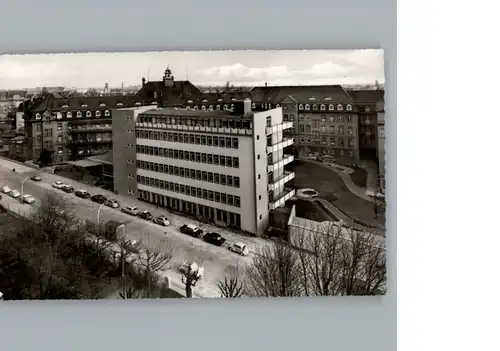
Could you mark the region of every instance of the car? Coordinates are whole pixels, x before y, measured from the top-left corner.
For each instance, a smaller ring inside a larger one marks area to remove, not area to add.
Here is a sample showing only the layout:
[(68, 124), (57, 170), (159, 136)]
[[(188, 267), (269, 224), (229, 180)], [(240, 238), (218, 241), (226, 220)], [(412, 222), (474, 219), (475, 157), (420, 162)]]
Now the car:
[(166, 216), (162, 215), (159, 216), (153, 219), (153, 222), (160, 225), (165, 226), (171, 225), (170, 224), (170, 223)]
[(105, 201), (105, 205), (112, 208), (119, 208), (119, 204), (116, 200), (112, 199)]
[(198, 279), (202, 279), (204, 275), (204, 267), (200, 266), (194, 262), (190, 263), (186, 262), (179, 267), (179, 271), (185, 275), (189, 273), (189, 271), (195, 273)]
[(61, 187), (61, 190), (65, 191), (67, 193), (72, 193), (74, 192), (74, 188), (70, 185), (66, 185), (65, 183), (65, 185)]
[(7, 185), (3, 186), (0, 190), (4, 193), (7, 194), (11, 192), (13, 190), (8, 186)]
[(57, 189), (61, 189), (66, 185), (61, 181), (57, 181), (53, 183), (52, 182), (52, 187), (56, 188)]
[(100, 194), (96, 194), (96, 195), (91, 196), (91, 201), (101, 204), (103, 204), (108, 200), (104, 196)]
[(249, 253), (249, 251), (246, 245), (242, 243), (238, 242), (237, 243), (233, 243), (228, 247), (230, 251), (237, 253), (243, 256), (247, 256)]
[(203, 231), (195, 225), (190, 224), (186, 224), (180, 227), (180, 229), (181, 233), (189, 235), (195, 237), (200, 237), (203, 235)]
[(122, 207), (121, 211), (128, 214), (133, 216), (137, 216), (139, 213), (139, 211), (137, 207), (135, 206), (127, 206), (123, 208)]
[(91, 194), (86, 191), (82, 189), (78, 190), (77, 190), (74, 192), (75, 196), (76, 196), (80, 198), (86, 199), (90, 198)]
[(34, 197), (31, 195), (27, 194), (25, 195), (24, 195), (22, 199), (24, 203), (31, 204), (32, 204), (36, 201)]
[(8, 194), (12, 197), (14, 198), (18, 198), (22, 195), (18, 192), (20, 191), (14, 190), (10, 190), (12, 191)]
[(31, 180), (36, 181), (41, 181), (42, 179), (40, 175), (38, 174), (33, 174), (30, 178)]
[(143, 211), (139, 213), (138, 214), (137, 216), (142, 219), (147, 220), (152, 220), (153, 218), (152, 214), (148, 211)]
[(226, 241), (226, 239), (222, 237), (219, 233), (213, 232), (212, 233), (208, 233), (203, 236), (204, 241), (215, 245), (219, 246), (223, 245)]

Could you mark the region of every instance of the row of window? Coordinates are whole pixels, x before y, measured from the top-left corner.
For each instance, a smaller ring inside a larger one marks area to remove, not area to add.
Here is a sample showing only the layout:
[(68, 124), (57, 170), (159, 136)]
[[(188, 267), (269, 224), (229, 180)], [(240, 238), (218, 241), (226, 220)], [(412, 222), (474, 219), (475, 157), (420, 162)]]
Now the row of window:
[[(57, 112), (55, 116), (56, 119), (61, 119), (66, 118), (70, 119), (73, 117), (73, 113), (70, 111), (67, 112), (63, 114), (62, 112)], [(109, 110), (105, 110), (103, 113), (100, 111), (95, 111), (94, 116), (95, 117), (103, 117), (101, 116), (109, 117), (111, 116), (111, 112)], [(93, 111), (86, 111), (85, 114), (85, 118), (89, 118), (93, 117), (92, 112)], [(81, 111), (77, 111), (76, 114), (76, 118), (81, 118), (83, 117), (83, 113)], [(35, 117), (38, 121), (39, 120), (43, 117), (40, 113), (36, 113)]]
[(160, 125), (172, 125), (194, 127), (228, 128), (243, 129), (251, 129), (252, 125), (251, 120), (246, 119), (226, 118), (209, 118), (201, 116), (153, 116), (145, 114), (141, 114), (138, 119), (139, 126), (142, 123), (151, 124), (157, 128), (162, 126)]
[(149, 146), (137, 145), (136, 148), (136, 152), (139, 154), (143, 154), (181, 160), (193, 162), (204, 163), (222, 166), (227, 167), (239, 168), (239, 157), (234, 157), (221, 155), (201, 153), (197, 152), (188, 151), (173, 149), (162, 148)]
[(194, 187), (188, 185), (171, 182), (147, 177), (138, 177), (138, 183), (144, 185), (182, 194), (188, 196), (205, 199), (206, 200), (228, 205), (236, 207), (240, 207), (241, 205), (239, 196), (235, 196), (228, 194), (213, 191), (205, 189)]
[[(344, 109), (342, 104), (338, 104), (337, 103), (336, 108), (334, 104), (329, 104), (328, 106), (324, 104), (320, 104), (320, 105), (316, 104), (312, 104), (312, 106), (308, 104), (302, 105), (304, 104), (299, 104), (299, 107), (298, 105), (299, 110), (305, 110), (307, 111), (312, 109), (313, 110), (317, 110), (326, 111), (327, 109), (330, 111), (343, 111), (343, 108)], [(347, 106), (346, 104), (346, 111), (352, 111), (352, 105), (348, 104)]]
[(337, 123), (345, 123), (343, 122), (352, 123), (354, 120), (354, 116), (348, 115), (345, 120), (344, 117), (346, 116), (330, 116), (327, 114), (320, 114), (316, 115), (310, 114), (299, 114), (299, 121), (312, 121), (312, 123), (319, 123), (320, 121), (316, 119), (321, 118), (321, 122), (322, 124), (326, 124), (327, 120), (330, 124)]
[[(312, 142), (316, 144), (323, 143), (321, 144), (326, 144), (328, 143), (332, 146), (336, 146), (342, 148), (345, 146), (344, 143), (344, 139), (339, 138), (331, 137), (327, 138), (326, 136), (316, 136), (312, 138), (310, 137), (305, 137), (301, 136), (300, 139), (300, 143), (302, 144), (308, 142), (306, 143), (310, 143)], [(353, 139), (349, 138), (347, 143), (348, 147), (353, 147), (355, 146), (354, 141)]]
[(210, 172), (175, 166), (137, 160), (137, 168), (182, 177), (194, 179), (201, 181), (239, 188), (240, 186), (240, 178), (235, 176)]
[[(346, 151), (342, 150), (323, 148), (322, 150), (323, 154), (326, 154), (334, 156), (337, 155), (341, 156), (345, 156), (346, 155)], [(299, 148), (299, 154), (302, 156), (311, 156), (313, 151), (314, 150), (309, 147), (303, 147)], [(354, 152), (352, 151), (347, 151), (347, 155), (350, 157), (354, 157)], [(316, 147), (315, 150), (319, 150)]]
[(215, 136), (211, 136), (196, 134), (181, 133), (165, 132), (161, 132), (142, 130), (136, 130), (136, 138), (156, 140), (179, 143), (183, 143), (200, 145), (209, 146), (230, 148), (237, 149), (239, 148), (239, 143), (238, 138), (230, 137)]
[[(317, 128), (320, 126), (314, 125), (312, 126), (308, 124), (306, 125), (299, 125), (299, 132), (302, 133), (310, 133), (312, 129), (313, 128)], [(337, 128), (334, 127), (336, 126), (331, 126), (328, 128), (325, 126), (321, 126), (321, 133), (327, 133), (336, 134)], [(344, 132), (344, 128), (345, 127), (342, 126), (338, 127), (338, 134), (343, 136)], [(352, 126), (347, 128), (348, 135), (353, 135), (353, 130)], [(316, 131), (315, 131), (314, 133), (320, 133)]]
[(241, 226), (241, 218), (240, 214), (195, 203), (175, 198), (174, 198), (148, 191), (138, 190), (138, 195), (139, 199), (178, 211), (197, 217), (202, 217), (216, 223), (230, 226), (239, 229)]

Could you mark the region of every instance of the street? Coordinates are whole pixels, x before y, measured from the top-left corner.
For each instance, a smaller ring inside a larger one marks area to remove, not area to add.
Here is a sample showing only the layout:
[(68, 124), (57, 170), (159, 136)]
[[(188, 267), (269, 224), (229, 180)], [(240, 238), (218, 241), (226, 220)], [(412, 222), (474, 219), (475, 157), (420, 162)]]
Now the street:
[(126, 223), (128, 240), (141, 240), (144, 247), (161, 247), (158, 241), (167, 239), (170, 244), (174, 246), (174, 255), (169, 265), (169, 269), (164, 274), (170, 278), (171, 283), (177, 287), (183, 287), (178, 267), (186, 261), (194, 261), (202, 265), (205, 269), (205, 276), (194, 288), (194, 293), (201, 297), (221, 297), (215, 284), (217, 280), (223, 277), (228, 267), (242, 266), (251, 261), (253, 252), (257, 246), (265, 244), (264, 240), (251, 237), (241, 236), (209, 225), (199, 225), (206, 232), (216, 231), (222, 235), (230, 242), (241, 242), (247, 245), (251, 253), (247, 258), (229, 251), (226, 246), (218, 247), (181, 233), (178, 228), (182, 225), (191, 223), (198, 225), (195, 221), (170, 213), (165, 209), (157, 210), (155, 206), (122, 196), (118, 196), (105, 190), (88, 186), (53, 174), (46, 173), (0, 158), (0, 186), (6, 185), (21, 192), (21, 184), (23, 180), (36, 172), (42, 176), (42, 181), (36, 182), (28, 179), (24, 182), (23, 193), (33, 195), (37, 201), (34, 205), (22, 204), (19, 199), (14, 199), (6, 194), (2, 194), (2, 202), (9, 206), (27, 211), (33, 206), (38, 206), (41, 199), (49, 193), (57, 194), (67, 203), (69, 208), (82, 220), (88, 219), (97, 223), (97, 213), (100, 205), (89, 200), (79, 198), (72, 194), (68, 194), (52, 187), (52, 183), (58, 180), (71, 185), (77, 190), (82, 189), (86, 190), (92, 194), (101, 194), (109, 199), (114, 198), (119, 202), (121, 207), (129, 205), (136, 205), (141, 210), (148, 210), (155, 216), (162, 214), (166, 215), (171, 222), (170, 226), (164, 227), (123, 213), (118, 209), (113, 209), (103, 206), (100, 212), (99, 221), (115, 220)]

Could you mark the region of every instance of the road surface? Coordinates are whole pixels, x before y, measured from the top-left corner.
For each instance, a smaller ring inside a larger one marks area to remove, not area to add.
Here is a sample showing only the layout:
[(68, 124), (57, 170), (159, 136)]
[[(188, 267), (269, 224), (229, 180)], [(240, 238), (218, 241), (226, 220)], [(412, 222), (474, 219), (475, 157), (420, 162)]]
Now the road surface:
[[(239, 235), (208, 225), (201, 225), (205, 232), (214, 231), (221, 233), (229, 242), (241, 242), (246, 244), (251, 252), (249, 256), (243, 257), (228, 250), (226, 246), (218, 247), (207, 243), (201, 240), (180, 233), (179, 229), (181, 225), (190, 223), (200, 224), (189, 219), (170, 213), (165, 209), (157, 210), (155, 206), (141, 202), (135, 199), (119, 196), (107, 191), (82, 184), (53, 174), (46, 173), (0, 158), (0, 186), (6, 185), (21, 192), (21, 184), (23, 180), (36, 172), (42, 176), (42, 181), (38, 182), (28, 179), (24, 182), (23, 193), (33, 195), (38, 201), (33, 205), (22, 204), (18, 199), (14, 199), (3, 193), (0, 201), (8, 206), (27, 211), (39, 204), (39, 200), (49, 193), (57, 194), (63, 199), (79, 218), (83, 220), (87, 219), (97, 222), (97, 213), (100, 205), (89, 200), (81, 199), (72, 194), (68, 194), (51, 186), (54, 181), (61, 180), (66, 184), (70, 184), (76, 189), (83, 189), (88, 191), (93, 195), (98, 193), (110, 198), (116, 199), (122, 207), (128, 205), (137, 205), (140, 210), (148, 210), (155, 216), (162, 214), (166, 215), (172, 224), (165, 227), (124, 214), (118, 209), (113, 209), (103, 206), (100, 213), (100, 221), (116, 220), (126, 223), (128, 240), (141, 240), (144, 247), (161, 247), (160, 243), (166, 239), (174, 248), (174, 256), (170, 263), (170, 267), (164, 274), (169, 277), (172, 284), (178, 286), (183, 286), (178, 268), (184, 261), (194, 261), (204, 266), (205, 272), (204, 278), (198, 282), (194, 289), (194, 293), (201, 297), (221, 297), (215, 282), (224, 276), (227, 267), (243, 266), (251, 262), (253, 253), (258, 246), (267, 244), (263, 239)], [(11, 171), (15, 168), (16, 172)]]

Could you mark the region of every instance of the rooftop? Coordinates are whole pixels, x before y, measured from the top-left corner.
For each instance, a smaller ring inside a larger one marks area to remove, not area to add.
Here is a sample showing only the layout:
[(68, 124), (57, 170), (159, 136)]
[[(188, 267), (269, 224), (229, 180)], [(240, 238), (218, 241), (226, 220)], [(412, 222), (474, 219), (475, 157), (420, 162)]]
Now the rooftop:
[(220, 110), (212, 111), (187, 109), (167, 107), (165, 108), (151, 109), (140, 114), (140, 116), (165, 116), (188, 117), (204, 117), (215, 118), (219, 117), (223, 118), (228, 117), (234, 118), (235, 116), (244, 117), (242, 113), (235, 112), (228, 110)]

